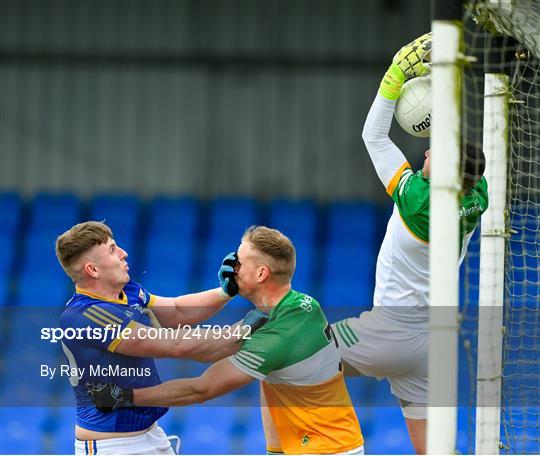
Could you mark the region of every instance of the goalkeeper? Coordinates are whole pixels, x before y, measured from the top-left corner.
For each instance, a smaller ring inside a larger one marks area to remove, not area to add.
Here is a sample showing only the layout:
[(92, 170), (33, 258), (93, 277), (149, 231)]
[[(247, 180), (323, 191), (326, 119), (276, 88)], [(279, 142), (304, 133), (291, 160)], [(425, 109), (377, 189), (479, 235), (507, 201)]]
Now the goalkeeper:
[[(373, 309), (357, 317), (345, 319), (333, 325), (342, 358), (348, 369), (358, 374), (388, 379), (392, 393), (399, 399), (412, 443), (419, 454), (425, 453), (428, 386), (427, 371), (428, 348), (429, 233), (430, 169), (430, 150), (425, 151), (425, 161), (421, 170), (414, 172), (403, 154), (388, 136), (396, 103), (402, 86), (407, 80), (428, 73), (431, 47), (431, 34), (426, 34), (399, 50), (383, 79), (365, 123), (362, 136), (379, 178), (395, 204), (377, 260)], [(481, 149), (471, 144), (463, 144), (461, 162), (463, 182), (459, 205), (460, 231), (460, 264), (480, 216), (488, 207), (487, 183), (484, 177), (485, 159)]]

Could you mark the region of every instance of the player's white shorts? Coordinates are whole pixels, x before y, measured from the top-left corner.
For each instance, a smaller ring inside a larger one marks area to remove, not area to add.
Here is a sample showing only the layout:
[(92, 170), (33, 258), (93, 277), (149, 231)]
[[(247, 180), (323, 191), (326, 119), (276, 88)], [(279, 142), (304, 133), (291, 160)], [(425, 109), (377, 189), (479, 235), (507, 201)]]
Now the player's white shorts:
[(351, 455), (363, 455), (365, 454), (364, 450), (364, 446), (363, 445), (359, 447), (348, 451), (340, 454)]
[[(180, 439), (175, 436), (168, 437), (161, 427), (155, 424), (145, 433), (131, 437), (116, 438), (100, 440), (75, 440), (75, 455), (110, 455), (114, 454), (119, 455), (172, 455), (179, 454)], [(176, 453), (171, 444), (171, 439), (176, 439)]]
[[(361, 446), (348, 451), (341, 453), (336, 453), (334, 454), (351, 455), (363, 455), (365, 454), (364, 450), (364, 446), (363, 445)], [(279, 452), (280, 453), (274, 452), (268, 452), (267, 450), (267, 454), (278, 455), (282, 455), (285, 453)], [(316, 455), (306, 454), (303, 456), (314, 456)], [(332, 454), (334, 453), (329, 453)]]
[(390, 384), (392, 393), (399, 399), (420, 404), (427, 404), (428, 398), (428, 381), (427, 374), (428, 352), (428, 334), (427, 321), (408, 319), (404, 316), (398, 320), (395, 313), (383, 307), (375, 307), (370, 311), (364, 312), (358, 317), (347, 318), (331, 325), (338, 341), (341, 358), (364, 375), (380, 378), (387, 378)]

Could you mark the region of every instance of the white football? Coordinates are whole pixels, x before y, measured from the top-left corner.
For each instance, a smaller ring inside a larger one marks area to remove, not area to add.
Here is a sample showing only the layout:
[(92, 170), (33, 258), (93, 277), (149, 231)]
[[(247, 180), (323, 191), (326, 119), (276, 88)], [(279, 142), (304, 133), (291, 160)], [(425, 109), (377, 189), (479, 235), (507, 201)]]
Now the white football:
[(399, 125), (408, 133), (414, 136), (425, 138), (430, 136), (430, 130), (432, 118), (431, 113), (432, 104), (431, 99), (431, 80), (429, 75), (411, 79), (404, 84), (401, 90), (394, 112), (395, 117)]

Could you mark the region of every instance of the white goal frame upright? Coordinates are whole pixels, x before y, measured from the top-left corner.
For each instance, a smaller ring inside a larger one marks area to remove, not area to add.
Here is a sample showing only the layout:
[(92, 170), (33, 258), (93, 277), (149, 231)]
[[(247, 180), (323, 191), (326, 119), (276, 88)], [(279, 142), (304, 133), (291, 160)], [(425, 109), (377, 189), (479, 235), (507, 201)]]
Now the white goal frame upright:
[(432, 59), (432, 110), (433, 122), (431, 131), (430, 234), (430, 307), (428, 377), (429, 381), (427, 436), (427, 454), (451, 454), (455, 452), (457, 422), (458, 332), (458, 274), (457, 267), (459, 256), (458, 246), (459, 239), (458, 198), (461, 187), (460, 165), (461, 123), (460, 111), (461, 105), (461, 61), (462, 25), (460, 21), (449, 18), (444, 20), (434, 19), (432, 23), (433, 40)]
[(485, 74), (484, 107), (483, 147), (486, 158), (486, 166), (485, 175), (488, 182), (489, 200), (489, 207), (482, 217), (482, 224), (480, 258), (478, 338), (477, 381), (476, 429), (476, 454), (499, 454), (503, 326), (505, 243), (506, 234), (505, 225), (506, 191), (507, 179), (508, 115), (508, 101), (509, 77), (504, 74)]

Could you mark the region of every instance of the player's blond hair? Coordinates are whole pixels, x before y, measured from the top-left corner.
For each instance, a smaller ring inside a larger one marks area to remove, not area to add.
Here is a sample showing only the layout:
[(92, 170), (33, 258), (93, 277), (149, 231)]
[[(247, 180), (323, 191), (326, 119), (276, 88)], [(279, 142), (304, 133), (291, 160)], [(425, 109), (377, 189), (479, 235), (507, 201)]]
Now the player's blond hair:
[(76, 267), (76, 263), (82, 256), (86, 252), (96, 245), (107, 243), (110, 238), (113, 238), (113, 234), (110, 228), (102, 222), (90, 221), (76, 224), (57, 238), (55, 247), (56, 255), (62, 267), (68, 276), (76, 283), (81, 280), (81, 272)]
[(278, 230), (269, 228), (264, 226), (251, 226), (245, 232), (242, 238), (242, 241), (248, 242), (259, 252), (263, 255), (270, 269), (272, 277), (275, 283), (282, 284), (290, 283), (296, 267), (296, 253), (295, 248), (290, 239)]

